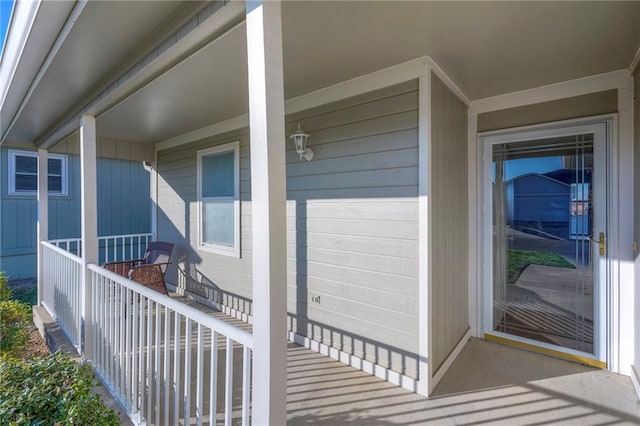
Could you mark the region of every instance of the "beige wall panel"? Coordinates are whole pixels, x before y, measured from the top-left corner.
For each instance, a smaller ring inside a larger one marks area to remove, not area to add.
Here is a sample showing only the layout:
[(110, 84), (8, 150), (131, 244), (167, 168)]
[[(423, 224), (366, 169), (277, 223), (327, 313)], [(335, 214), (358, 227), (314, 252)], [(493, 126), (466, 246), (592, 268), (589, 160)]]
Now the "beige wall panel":
[(478, 114), (478, 132), (502, 129), (583, 117), (612, 113), (617, 111), (617, 90), (611, 90), (541, 103), (485, 113)]
[(432, 217), (431, 230), (431, 286), (432, 290), (430, 303), (432, 327), (432, 353), (433, 371), (440, 367), (468, 329), (468, 270), (467, 265), (468, 221), (467, 156), (467, 108), (437, 77), (432, 76), (432, 99), (431, 184), (432, 188), (431, 207)]

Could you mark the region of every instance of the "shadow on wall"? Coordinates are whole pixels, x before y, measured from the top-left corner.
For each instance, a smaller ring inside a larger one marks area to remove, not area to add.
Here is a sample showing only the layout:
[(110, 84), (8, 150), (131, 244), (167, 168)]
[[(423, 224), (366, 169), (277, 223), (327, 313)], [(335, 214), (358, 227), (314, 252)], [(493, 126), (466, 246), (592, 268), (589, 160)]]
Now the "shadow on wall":
[[(410, 377), (417, 378), (418, 355), (408, 351), (307, 318), (306, 311), (302, 314), (299, 310), (298, 314), (288, 312), (287, 325), (288, 330), (344, 352), (350, 355), (366, 360)], [(222, 289), (213, 281), (200, 272), (191, 262), (190, 267), (187, 271), (178, 267), (178, 292), (186, 290), (187, 294), (198, 296), (202, 301), (219, 310), (231, 309), (236, 311), (238, 317), (251, 316), (253, 300)]]

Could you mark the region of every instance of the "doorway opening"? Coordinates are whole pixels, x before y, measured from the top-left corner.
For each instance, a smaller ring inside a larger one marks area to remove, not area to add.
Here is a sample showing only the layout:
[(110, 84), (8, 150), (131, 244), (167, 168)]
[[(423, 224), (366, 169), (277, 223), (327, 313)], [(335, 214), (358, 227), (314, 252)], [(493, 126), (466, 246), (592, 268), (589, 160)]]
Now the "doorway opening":
[(538, 130), (515, 130), (482, 136), (484, 213), (483, 218), (484, 263), (483, 292), (483, 325), (485, 338), (521, 346), (603, 368), (606, 364), (607, 233), (608, 223), (607, 165), (608, 139), (606, 122), (585, 125), (554, 127)]

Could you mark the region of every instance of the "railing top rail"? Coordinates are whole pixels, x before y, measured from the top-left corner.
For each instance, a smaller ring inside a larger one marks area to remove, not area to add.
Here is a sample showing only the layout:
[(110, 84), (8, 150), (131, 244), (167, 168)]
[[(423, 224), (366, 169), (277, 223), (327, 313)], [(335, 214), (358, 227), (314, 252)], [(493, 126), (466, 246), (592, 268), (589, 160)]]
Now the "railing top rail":
[(249, 348), (253, 348), (253, 338), (252, 334), (246, 331), (207, 314), (197, 309), (141, 285), (137, 283), (105, 269), (93, 264), (88, 264), (89, 269), (151, 300), (171, 309), (180, 314), (230, 338), (235, 341)]
[(129, 234), (115, 235), (99, 236), (98, 239), (119, 238), (143, 237), (146, 236), (153, 236), (153, 233), (138, 233), (134, 234)]
[(51, 242), (42, 241), (41, 244), (48, 249), (49, 249), (63, 256), (68, 258), (73, 261), (77, 263), (82, 264), (82, 258), (73, 254), (50, 243)]
[(50, 243), (71, 242), (80, 241), (81, 241), (81, 238), (79, 237), (75, 238), (71, 238), (59, 239), (53, 239), (46, 241)]

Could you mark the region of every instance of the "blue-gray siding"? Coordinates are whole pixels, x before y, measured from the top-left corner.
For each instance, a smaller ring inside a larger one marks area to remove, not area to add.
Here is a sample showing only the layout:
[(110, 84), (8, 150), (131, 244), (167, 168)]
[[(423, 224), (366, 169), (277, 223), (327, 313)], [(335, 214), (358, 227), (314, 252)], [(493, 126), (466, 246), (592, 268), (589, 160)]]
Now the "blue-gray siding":
[[(151, 204), (149, 188), (149, 173), (144, 169), (142, 162), (113, 159), (100, 158), (97, 165), (98, 179), (98, 235), (113, 235), (150, 232), (150, 220)], [(22, 278), (36, 276), (37, 202), (35, 196), (16, 196), (8, 195), (7, 165), (8, 157), (8, 149), (3, 147), (1, 151), (0, 176), (1, 195), (0, 218), (0, 270), (5, 271), (10, 278)], [(78, 155), (68, 155), (68, 196), (49, 196), (49, 239), (74, 238), (80, 236), (80, 164)]]
[[(311, 137), (309, 143), (315, 154), (312, 162), (301, 161), (287, 140), (287, 177), (288, 307), (291, 328), (300, 334), (413, 377), (417, 375), (418, 284), (417, 135), (417, 82), (411, 82), (287, 117), (287, 134), (293, 133), (299, 121)], [(158, 238), (175, 242), (180, 271), (172, 270), (169, 278), (191, 291), (220, 301), (250, 314), (251, 284), (251, 212), (249, 140), (245, 129), (240, 131), (158, 153)], [(197, 245), (196, 150), (235, 141), (241, 141), (241, 259), (199, 251)]]

